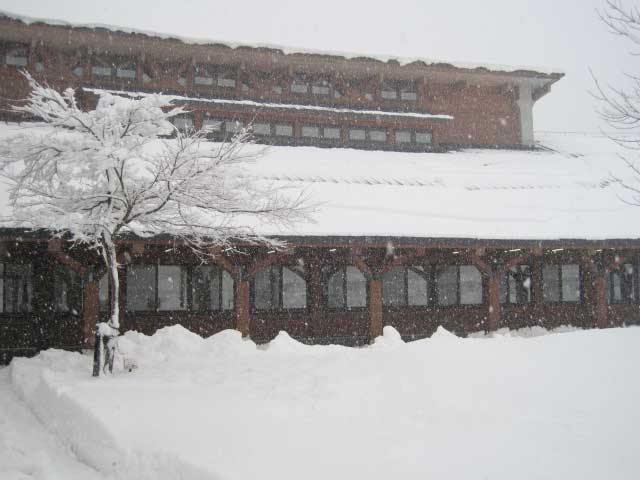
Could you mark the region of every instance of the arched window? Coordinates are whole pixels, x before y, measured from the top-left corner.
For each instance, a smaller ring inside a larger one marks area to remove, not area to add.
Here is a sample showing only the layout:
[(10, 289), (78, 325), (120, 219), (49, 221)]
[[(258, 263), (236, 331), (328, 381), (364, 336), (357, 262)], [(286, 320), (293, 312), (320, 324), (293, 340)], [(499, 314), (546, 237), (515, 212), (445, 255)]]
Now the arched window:
[(342, 309), (362, 308), (367, 306), (367, 282), (365, 277), (359, 269), (354, 266), (341, 266), (336, 268), (330, 267), (323, 268), (323, 281), (325, 293), (326, 304), (327, 308)]
[(383, 305), (391, 307), (416, 306), (426, 306), (429, 304), (430, 282), (430, 268), (427, 266), (411, 266), (407, 267), (398, 267), (386, 272), (383, 276), (382, 294), (383, 298)]
[(252, 281), (253, 307), (258, 310), (303, 309), (307, 307), (307, 284), (305, 278), (303, 266), (269, 266), (256, 272)]

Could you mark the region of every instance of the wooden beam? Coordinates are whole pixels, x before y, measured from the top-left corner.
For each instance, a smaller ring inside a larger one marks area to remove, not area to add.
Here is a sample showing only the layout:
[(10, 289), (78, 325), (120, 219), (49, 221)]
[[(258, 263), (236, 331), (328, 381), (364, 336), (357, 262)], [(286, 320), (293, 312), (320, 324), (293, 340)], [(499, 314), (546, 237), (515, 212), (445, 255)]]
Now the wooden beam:
[(501, 317), (500, 288), (500, 275), (495, 273), (488, 278), (488, 331), (495, 331), (499, 328)]
[(97, 280), (93, 280), (84, 284), (83, 297), (83, 336), (84, 334), (83, 348), (87, 349), (94, 347), (95, 339), (95, 330), (96, 326), (99, 321), (100, 312), (99, 295), (99, 285)]

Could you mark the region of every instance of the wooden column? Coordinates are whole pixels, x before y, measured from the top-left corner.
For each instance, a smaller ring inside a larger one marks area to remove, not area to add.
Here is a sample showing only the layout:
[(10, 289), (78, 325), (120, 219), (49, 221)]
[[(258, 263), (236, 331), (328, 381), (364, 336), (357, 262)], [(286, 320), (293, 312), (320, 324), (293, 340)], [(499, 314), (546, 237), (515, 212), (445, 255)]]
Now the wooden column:
[(250, 285), (248, 280), (241, 268), (237, 269), (235, 277), (235, 305), (236, 329), (241, 332), (243, 337), (248, 337), (250, 334)]
[(308, 331), (311, 336), (320, 337), (325, 334), (323, 322), (324, 302), (322, 279), (321, 263), (319, 259), (315, 258), (308, 263), (309, 269), (308, 283), (309, 287), (309, 313), (311, 325)]
[(596, 319), (598, 328), (606, 328), (609, 326), (607, 302), (605, 269), (598, 269), (598, 271), (593, 272), (594, 278), (595, 301)]
[(500, 271), (494, 271), (488, 278), (488, 331), (496, 331), (499, 327), (501, 316), (500, 289)]
[(382, 281), (380, 275), (373, 275), (369, 282), (369, 308), (370, 318), (369, 339), (371, 343), (376, 337), (381, 336), (383, 331), (382, 298)]
[(84, 348), (93, 348), (95, 341), (95, 329), (100, 317), (99, 288), (97, 279), (93, 279), (84, 285), (83, 296), (83, 320), (84, 324), (83, 329), (83, 344)]

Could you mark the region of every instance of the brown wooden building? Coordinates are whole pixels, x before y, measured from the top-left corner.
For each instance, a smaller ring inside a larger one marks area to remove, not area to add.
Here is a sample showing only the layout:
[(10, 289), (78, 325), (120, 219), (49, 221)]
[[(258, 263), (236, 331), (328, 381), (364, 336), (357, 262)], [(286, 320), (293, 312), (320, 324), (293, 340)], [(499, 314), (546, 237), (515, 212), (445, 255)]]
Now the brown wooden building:
[[(240, 124), (251, 124), (257, 140), (277, 146), (258, 174), (273, 181), (306, 185), (323, 205), (314, 226), (300, 232), (264, 232), (288, 241), (286, 251), (238, 245), (239, 252), (220, 251), (207, 266), (170, 239), (119, 239), (123, 327), (148, 333), (177, 322), (204, 336), (234, 327), (258, 342), (267, 342), (282, 329), (304, 342), (362, 345), (381, 334), (384, 325), (394, 326), (406, 340), (428, 336), (440, 325), (461, 335), (507, 327), (571, 325), (588, 328), (640, 323), (638, 263), (640, 252), (640, 236), (623, 222), (631, 213), (596, 174), (550, 177), (580, 167), (577, 152), (554, 153), (534, 147), (532, 106), (562, 74), (463, 66), (417, 61), (406, 63), (314, 53), (287, 53), (283, 50), (193, 42), (115, 29), (28, 23), (16, 18), (0, 17), (0, 98), (7, 102), (27, 96), (26, 83), (18, 70), (27, 69), (39, 80), (61, 88), (79, 87), (88, 108), (99, 90), (135, 96), (161, 91), (188, 107), (190, 114), (175, 121), (182, 127), (212, 126), (216, 140), (233, 134)], [(0, 234), (0, 360), (50, 347), (82, 349), (90, 344), (96, 322), (107, 314), (107, 286), (97, 258), (62, 241), (6, 227)], [(437, 153), (463, 147), (508, 148), (478, 152)], [(350, 148), (311, 149), (297, 146)]]

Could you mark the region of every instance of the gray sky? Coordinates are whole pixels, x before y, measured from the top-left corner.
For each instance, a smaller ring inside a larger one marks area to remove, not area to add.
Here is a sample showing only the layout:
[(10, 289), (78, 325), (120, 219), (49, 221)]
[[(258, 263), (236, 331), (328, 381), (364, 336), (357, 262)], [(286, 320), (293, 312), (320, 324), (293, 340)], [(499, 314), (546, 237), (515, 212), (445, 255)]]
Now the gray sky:
[(622, 39), (612, 37), (594, 12), (605, 0), (395, 0), (391, 2), (328, 0), (245, 0), (241, 1), (171, 0), (103, 0), (99, 2), (82, 0), (0, 0), (0, 9), (24, 15), (64, 20), (79, 23), (102, 23), (188, 36), (246, 43), (269, 43), (303, 48), (427, 58), (453, 61), (557, 67), (567, 74), (549, 94), (537, 104), (534, 114), (535, 130), (576, 131), (597, 131), (601, 123), (594, 111), (595, 102), (587, 92), (594, 87), (589, 72), (590, 67), (603, 81), (617, 83), (621, 82), (621, 71), (634, 72), (635, 59), (628, 55), (629, 45)]

